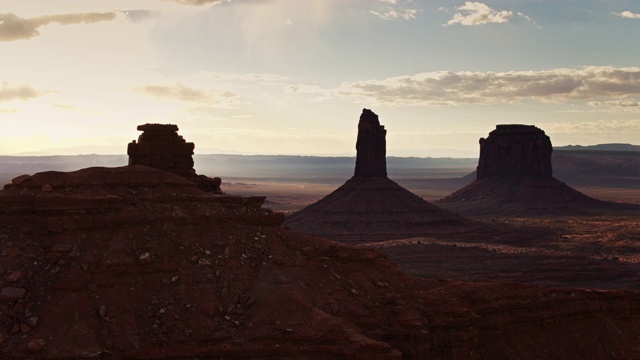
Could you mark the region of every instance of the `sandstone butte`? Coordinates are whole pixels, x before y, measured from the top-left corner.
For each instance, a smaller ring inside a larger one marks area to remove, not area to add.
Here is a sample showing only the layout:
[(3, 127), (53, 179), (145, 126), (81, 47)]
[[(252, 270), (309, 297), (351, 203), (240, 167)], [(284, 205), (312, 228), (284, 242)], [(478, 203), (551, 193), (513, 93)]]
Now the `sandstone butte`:
[(451, 280), (421, 280), (405, 274), (376, 250), (348, 246), (324, 239), (302, 235), (281, 226), (283, 216), (262, 207), (263, 197), (244, 198), (205, 191), (187, 177), (141, 164), (115, 168), (96, 167), (70, 172), (45, 172), (17, 177), (0, 192), (0, 358), (5, 359), (240, 359), (480, 359), (495, 358), (528, 359), (591, 359), (640, 358), (640, 294), (635, 292), (569, 289), (543, 289), (530, 285), (495, 283), (467, 283)]
[(585, 195), (553, 177), (551, 160), (552, 146), (550, 139), (543, 130), (531, 125), (497, 125), (496, 129), (490, 132), (489, 137), (480, 139), (480, 152), (476, 180), (470, 184), (437, 202), (438, 205), (455, 212), (471, 216), (483, 216), (506, 215), (511, 216), (526, 215), (530, 216), (541, 215), (584, 215), (638, 213), (640, 206), (631, 204), (614, 203), (598, 200)]
[(337, 189), (322, 199), (287, 217), (285, 225), (299, 232), (345, 242), (355, 243), (412, 237), (425, 235), (446, 234), (450, 232), (475, 231), (484, 226), (431, 204), (407, 190), (388, 178), (386, 166), (386, 131), (380, 123), (377, 115), (368, 109), (364, 109), (359, 119), (356, 149), (357, 151), (354, 176)]

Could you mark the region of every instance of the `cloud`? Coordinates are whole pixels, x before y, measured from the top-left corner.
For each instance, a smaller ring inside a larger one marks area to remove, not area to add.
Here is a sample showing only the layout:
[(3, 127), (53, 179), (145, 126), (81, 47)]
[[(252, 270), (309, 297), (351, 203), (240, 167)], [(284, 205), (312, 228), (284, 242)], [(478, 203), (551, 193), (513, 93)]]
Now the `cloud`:
[(157, 98), (172, 99), (186, 102), (190, 102), (211, 105), (232, 105), (238, 103), (237, 95), (228, 91), (211, 91), (198, 88), (188, 87), (180, 83), (168, 86), (149, 85), (135, 89), (137, 90)]
[(498, 11), (491, 8), (484, 3), (476, 2), (465, 2), (465, 4), (457, 8), (458, 11), (454, 15), (445, 25), (445, 26), (458, 24), (468, 26), (482, 25), (492, 23), (507, 23), (514, 13), (510, 11)]
[(330, 89), (323, 88), (316, 85), (297, 84), (295, 85), (290, 85), (283, 88), (283, 92), (286, 94), (294, 94), (307, 96), (311, 101), (321, 101), (328, 100), (334, 98), (334, 91)]
[(229, 73), (203, 72), (198, 72), (196, 76), (203, 77), (208, 77), (213, 80), (232, 81), (241, 81), (263, 83), (274, 83), (283, 82), (288, 80), (291, 78), (275, 74), (263, 73), (249, 73), (245, 74)]
[(145, 10), (121, 10), (120, 13), (124, 14), (125, 18), (130, 21), (135, 22), (140, 22), (154, 18), (159, 17), (160, 13), (155, 11)]
[(395, 106), (400, 105), (442, 105), (516, 103), (528, 100), (560, 103), (581, 99), (585, 100), (594, 99), (627, 97), (640, 94), (640, 68), (586, 67), (577, 69), (557, 69), (541, 71), (483, 72), (428, 72), (379, 80), (357, 81), (344, 83), (335, 91), (338, 95), (359, 97), (382, 104)]
[(390, 8), (382, 12), (379, 12), (371, 10), (370, 13), (384, 20), (410, 20), (415, 19), (418, 12), (418, 9), (405, 9), (398, 11), (394, 9)]
[(589, 106), (596, 107), (638, 107), (640, 106), (640, 102), (636, 100), (632, 99), (617, 99), (619, 100), (603, 101), (592, 101), (588, 103)]
[(521, 12), (519, 12), (517, 13), (518, 17), (519, 17), (527, 21), (528, 22), (532, 23), (534, 25), (539, 29), (541, 28), (536, 22), (535, 20)]
[[(376, 10), (370, 10), (369, 13), (380, 18), (384, 20), (410, 20), (415, 19), (419, 11), (419, 9), (405, 5), (400, 4), (400, 0), (378, 0), (388, 5), (381, 7)], [(413, 2), (413, 0), (406, 0), (406, 3), (409, 4)]]
[(46, 16), (31, 18), (22, 18), (12, 13), (0, 14), (0, 41), (13, 41), (31, 38), (40, 35), (38, 28), (48, 25), (52, 23), (57, 23), (62, 25), (79, 24), (88, 24), (97, 22), (114, 20), (117, 16), (116, 12), (97, 13), (92, 13), (64, 14)]
[(639, 13), (635, 13), (628, 11), (624, 11), (619, 13), (613, 12), (612, 14), (623, 18), (634, 19), (640, 19), (640, 15)]
[[(195, 6), (209, 5), (213, 5), (225, 2), (229, 2), (232, 0), (164, 0), (167, 1), (172, 1), (182, 5)], [(250, 0), (253, 1), (257, 1), (255, 0)]]
[(22, 100), (24, 101), (32, 99), (42, 95), (42, 93), (26, 85), (11, 85), (5, 82), (3, 82), (0, 88), (0, 102), (6, 102), (14, 100)]
[(637, 134), (640, 130), (640, 120), (634, 119), (623, 119), (619, 120), (613, 119), (601, 119), (603, 120), (589, 121), (578, 121), (554, 122), (545, 124), (545, 130), (548, 133), (564, 133), (576, 136), (595, 135), (599, 138), (607, 134), (613, 134), (613, 138), (619, 141), (621, 134)]

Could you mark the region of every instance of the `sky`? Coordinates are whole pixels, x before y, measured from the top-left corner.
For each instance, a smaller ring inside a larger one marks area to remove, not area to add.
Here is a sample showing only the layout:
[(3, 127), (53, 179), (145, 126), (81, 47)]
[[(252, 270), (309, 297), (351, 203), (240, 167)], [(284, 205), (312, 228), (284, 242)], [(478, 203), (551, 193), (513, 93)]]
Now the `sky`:
[(125, 154), (127, 144), (138, 137), (137, 125), (148, 123), (178, 124), (180, 135), (196, 145), (195, 154), (260, 154), (354, 156), (358, 118), (363, 108), (373, 109), (387, 129), (387, 156), (478, 157), (478, 138), (487, 136), (498, 124), (531, 124), (544, 130), (556, 146), (573, 144), (640, 143), (640, 0), (497, 0), (489, 1), (417, 0), (0, 0), (0, 155)]

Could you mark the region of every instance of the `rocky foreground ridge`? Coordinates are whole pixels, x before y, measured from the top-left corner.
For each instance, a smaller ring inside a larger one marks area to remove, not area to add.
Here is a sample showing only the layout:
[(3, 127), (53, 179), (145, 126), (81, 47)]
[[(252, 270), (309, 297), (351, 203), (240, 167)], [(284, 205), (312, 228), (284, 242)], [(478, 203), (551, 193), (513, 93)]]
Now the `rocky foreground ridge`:
[(446, 280), (420, 280), (404, 274), (375, 250), (356, 248), (294, 233), (279, 226), (283, 217), (259, 206), (262, 198), (242, 198), (205, 192), (183, 177), (144, 166), (130, 166), (119, 168), (91, 168), (69, 173), (49, 172), (16, 178), (0, 195), (0, 357), (10, 359), (66, 359), (71, 358), (134, 359), (222, 358), (273, 359), (367, 359), (580, 358), (640, 358), (640, 294), (636, 292), (547, 289), (515, 284), (472, 284)]

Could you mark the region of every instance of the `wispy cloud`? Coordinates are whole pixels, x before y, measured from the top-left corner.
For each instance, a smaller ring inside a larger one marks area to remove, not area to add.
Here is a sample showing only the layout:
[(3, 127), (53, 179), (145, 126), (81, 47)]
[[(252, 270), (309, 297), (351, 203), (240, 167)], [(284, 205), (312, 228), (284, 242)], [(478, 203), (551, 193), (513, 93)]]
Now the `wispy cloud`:
[(44, 94), (43, 92), (38, 91), (27, 85), (12, 85), (4, 81), (0, 87), (0, 102), (6, 102), (14, 100), (21, 100), (26, 101), (35, 98)]
[(148, 10), (124, 10), (118, 11), (124, 15), (127, 20), (134, 22), (139, 22), (159, 17), (161, 14), (160, 12)]
[(284, 93), (289, 94), (294, 94), (307, 96), (311, 101), (321, 101), (328, 100), (334, 98), (334, 91), (330, 89), (323, 88), (316, 85), (297, 84), (295, 85), (290, 85), (283, 88)]
[(180, 83), (172, 85), (149, 85), (138, 88), (136, 90), (158, 98), (178, 100), (180, 101), (204, 104), (209, 105), (233, 105), (238, 103), (237, 95), (228, 91), (215, 91), (186, 86)]
[(291, 78), (280, 75), (265, 73), (249, 73), (245, 74), (229, 73), (203, 72), (198, 72), (195, 74), (199, 77), (208, 78), (212, 80), (231, 81), (255, 82), (258, 83), (277, 83), (286, 81)]
[(640, 68), (586, 67), (577, 69), (557, 69), (542, 71), (485, 72), (428, 72), (379, 80), (358, 81), (344, 83), (335, 93), (340, 95), (361, 97), (382, 104), (393, 105), (440, 105), (518, 103), (527, 100), (534, 100), (544, 102), (566, 102), (579, 99), (605, 101), (615, 98), (632, 96), (640, 94)]
[(540, 29), (541, 28), (537, 23), (535, 20), (521, 12), (519, 12), (517, 13), (518, 17), (519, 17), (534, 25), (538, 28)]
[(634, 19), (640, 19), (640, 13), (634, 13), (630, 11), (624, 11), (619, 13), (613, 12), (612, 14), (623, 18)]
[(478, 2), (465, 2), (465, 4), (457, 8), (458, 11), (453, 16), (445, 25), (445, 26), (458, 24), (468, 26), (482, 25), (492, 23), (507, 23), (514, 13), (510, 11), (498, 11), (491, 8), (486, 4)]
[(632, 119), (603, 119), (594, 121), (579, 121), (557, 122), (549, 123), (545, 124), (545, 130), (549, 133), (565, 133), (583, 137), (593, 135), (600, 139), (607, 135), (614, 135), (606, 138), (619, 139), (621, 133), (634, 134), (640, 132), (640, 120)]
[(52, 23), (57, 23), (62, 25), (79, 24), (89, 24), (104, 21), (110, 21), (117, 18), (117, 12), (113, 12), (97, 13), (92, 13), (64, 14), (37, 17), (33, 18), (23, 18), (11, 13), (0, 14), (0, 41), (13, 41), (32, 38), (40, 34), (38, 28), (48, 25)]
[(596, 107), (627, 107), (625, 108), (632, 107), (640, 107), (640, 102), (634, 99), (617, 99), (619, 100), (603, 101), (592, 101), (588, 103), (589, 106)]
[(369, 11), (372, 15), (376, 16), (384, 20), (411, 20), (416, 18), (419, 11), (420, 11), (417, 7), (412, 6), (413, 0), (405, 0), (403, 5), (403, 0), (380, 0), (378, 1), (386, 4), (383, 6), (379, 6), (378, 9)]
[(229, 0), (164, 0), (167, 1), (172, 1), (182, 5), (197, 6), (207, 5), (220, 3), (224, 1), (231, 1)]

